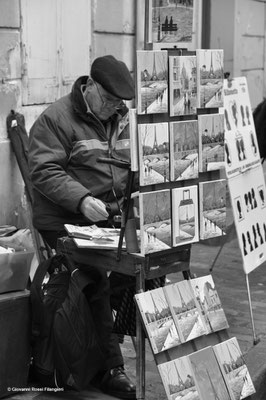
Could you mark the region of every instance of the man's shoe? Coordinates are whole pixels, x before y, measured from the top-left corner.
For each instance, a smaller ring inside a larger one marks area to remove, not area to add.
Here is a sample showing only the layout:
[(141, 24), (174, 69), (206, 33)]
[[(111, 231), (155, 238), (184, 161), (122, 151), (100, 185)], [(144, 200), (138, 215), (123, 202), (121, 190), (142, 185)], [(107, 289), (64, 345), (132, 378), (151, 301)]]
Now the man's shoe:
[(116, 397), (123, 399), (136, 399), (136, 388), (129, 378), (126, 374), (123, 367), (120, 366), (107, 371), (102, 380), (100, 385), (100, 389), (105, 393), (110, 395)]

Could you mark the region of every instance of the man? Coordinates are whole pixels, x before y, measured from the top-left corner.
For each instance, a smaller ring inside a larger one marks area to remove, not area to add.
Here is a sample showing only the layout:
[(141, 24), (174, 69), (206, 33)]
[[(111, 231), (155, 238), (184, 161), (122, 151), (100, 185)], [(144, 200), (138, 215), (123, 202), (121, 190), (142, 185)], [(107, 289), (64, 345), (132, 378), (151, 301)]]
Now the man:
[[(98, 157), (113, 158), (129, 162), (130, 156), (129, 141), (128, 110), (123, 100), (131, 100), (134, 96), (134, 83), (126, 65), (112, 56), (108, 55), (96, 59), (92, 64), (90, 76), (80, 77), (74, 84), (71, 92), (48, 107), (36, 121), (30, 131), (29, 148), (29, 165), (34, 194), (33, 211), (33, 223), (52, 248), (56, 248), (57, 239), (66, 235), (63, 224), (74, 224), (87, 225), (96, 223), (101, 226), (108, 226), (108, 220), (119, 213), (126, 187), (128, 171), (113, 165), (99, 162)], [(100, 288), (100, 293), (92, 294), (90, 300), (91, 310), (106, 360), (98, 376), (102, 391), (120, 398), (135, 398), (135, 388), (123, 370), (123, 359), (116, 335), (111, 335), (113, 321), (110, 306), (108, 279), (105, 272), (88, 268), (87, 270)]]

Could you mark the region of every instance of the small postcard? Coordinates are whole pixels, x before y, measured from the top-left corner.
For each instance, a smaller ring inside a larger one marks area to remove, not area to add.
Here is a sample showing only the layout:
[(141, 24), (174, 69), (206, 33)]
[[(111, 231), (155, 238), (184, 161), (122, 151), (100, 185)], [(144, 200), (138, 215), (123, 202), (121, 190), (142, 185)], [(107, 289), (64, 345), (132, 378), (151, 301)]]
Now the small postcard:
[(140, 226), (141, 248), (141, 254), (147, 254), (172, 248), (171, 247), (172, 238), (171, 231), (171, 217), (170, 194), (169, 188), (164, 190), (155, 191), (144, 193), (139, 193), (139, 206)]
[(197, 108), (197, 95), (196, 56), (169, 56), (169, 79), (170, 109), (170, 116), (180, 116), (185, 115), (196, 114)]
[(140, 186), (169, 182), (170, 177), (169, 160), (169, 134), (168, 123), (155, 123), (151, 124), (138, 124), (139, 146), (139, 153), (140, 169), (139, 174)]
[(179, 188), (172, 189), (172, 215), (173, 237), (173, 247), (199, 241), (199, 232), (198, 209), (198, 189), (197, 185), (196, 185)]
[(204, 319), (201, 313), (201, 310), (195, 299), (194, 294), (187, 280), (183, 280), (174, 284), (167, 285), (163, 288), (175, 322), (177, 329), (180, 333), (181, 341), (186, 342), (194, 339), (207, 333)]
[(223, 107), (223, 92), (224, 70), (224, 57), (223, 50), (215, 50), (217, 49), (210, 50), (196, 49), (197, 65), (197, 80), (198, 84), (197, 88), (198, 98), (198, 108), (218, 108)]
[(198, 166), (199, 148), (198, 123), (195, 119), (190, 121), (182, 121), (170, 122), (169, 126), (170, 130), (170, 181), (177, 181), (190, 179), (194, 179), (198, 178), (199, 173)]
[(199, 115), (198, 118), (199, 140), (199, 172), (203, 172), (217, 170), (225, 168), (225, 159), (224, 136), (224, 114), (208, 114), (206, 115)]
[(156, 289), (137, 294), (135, 296), (136, 303), (141, 315), (142, 320), (153, 350), (155, 354), (176, 346), (181, 343), (180, 338), (178, 333), (168, 304), (164, 293), (163, 288)]
[(199, 396), (198, 390), (194, 379), (190, 362), (188, 356), (184, 356), (174, 360), (164, 363), (158, 365), (158, 369), (166, 392), (168, 400), (175, 400), (179, 399), (186, 400), (202, 400)]
[(137, 50), (137, 102), (138, 106), (137, 110), (138, 114), (147, 114), (168, 113), (168, 58), (167, 51), (154, 50)]
[(237, 339), (235, 337), (220, 343), (212, 347), (215, 353), (225, 380), (230, 391), (233, 400), (241, 400), (245, 398), (250, 396), (256, 392), (250, 375), (243, 355), (240, 349)]
[(229, 328), (228, 322), (221, 304), (221, 302), (213, 280), (212, 275), (209, 275), (189, 280), (191, 287), (201, 309), (204, 317), (207, 330), (209, 333), (214, 332), (225, 329)]
[(200, 239), (203, 240), (208, 239), (219, 236), (222, 236), (226, 234), (226, 179), (220, 179), (220, 180), (201, 182), (199, 184), (199, 202), (200, 233)]

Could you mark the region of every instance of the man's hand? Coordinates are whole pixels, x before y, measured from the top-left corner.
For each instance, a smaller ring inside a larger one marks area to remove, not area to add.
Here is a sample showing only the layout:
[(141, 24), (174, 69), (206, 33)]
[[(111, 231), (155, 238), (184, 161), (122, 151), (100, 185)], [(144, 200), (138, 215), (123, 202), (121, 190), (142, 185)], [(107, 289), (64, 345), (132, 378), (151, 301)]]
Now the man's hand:
[(80, 210), (84, 216), (88, 218), (90, 221), (95, 222), (105, 220), (107, 220), (109, 215), (106, 209), (106, 207), (104, 203), (98, 199), (95, 198), (91, 196), (86, 196), (88, 197), (85, 197), (80, 206)]

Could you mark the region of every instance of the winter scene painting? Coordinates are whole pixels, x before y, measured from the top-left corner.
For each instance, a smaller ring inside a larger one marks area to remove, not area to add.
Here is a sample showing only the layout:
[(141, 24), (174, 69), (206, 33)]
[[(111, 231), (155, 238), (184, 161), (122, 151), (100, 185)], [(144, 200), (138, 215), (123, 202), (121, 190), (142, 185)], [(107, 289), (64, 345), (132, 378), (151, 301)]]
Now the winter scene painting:
[(138, 50), (137, 53), (137, 102), (138, 106), (137, 108), (138, 114), (167, 113), (168, 111), (168, 58), (167, 51), (154, 50)]
[(224, 131), (224, 114), (210, 114), (208, 115), (199, 115), (198, 118), (199, 140), (199, 172), (203, 172), (221, 169), (225, 168)]
[(188, 356), (190, 361), (193, 373), (193, 377), (197, 383), (197, 386), (201, 400), (231, 400), (228, 388), (225, 382), (219, 365), (212, 347), (210, 346), (198, 351), (193, 353)]
[(190, 121), (182, 121), (170, 122), (169, 126), (170, 128), (170, 156), (171, 160), (170, 167), (170, 181), (176, 181), (190, 179), (194, 179), (198, 177), (198, 123), (195, 119)]
[(139, 158), (140, 168), (139, 175), (140, 185), (143, 186), (160, 183), (168, 182), (170, 173), (169, 166), (169, 138), (168, 123), (159, 123), (155, 124), (138, 124), (139, 148)]
[(232, 396), (232, 400), (240, 400), (250, 396), (255, 393), (255, 389), (252, 381), (244, 358), (239, 346), (237, 339), (235, 337), (228, 340), (213, 346), (213, 349), (219, 362), (226, 381)]
[(140, 224), (141, 246), (141, 253), (146, 254), (164, 250), (171, 248), (172, 237), (171, 232), (171, 217), (170, 194), (170, 190), (164, 190), (142, 193), (139, 194), (139, 204)]
[(198, 188), (196, 184), (192, 186), (188, 186), (181, 188), (176, 188), (172, 189), (172, 215), (173, 237), (173, 247), (189, 243), (197, 242), (199, 239), (198, 209)]
[(189, 282), (200, 307), (201, 307), (202, 313), (205, 319), (206, 328), (208, 332), (215, 332), (220, 330), (227, 329), (229, 326), (216, 289), (213, 279), (211, 275), (207, 275), (189, 280)]
[(223, 107), (223, 91), (224, 69), (224, 63), (223, 50), (208, 50), (196, 49), (197, 63), (197, 74), (198, 90), (197, 88), (198, 96), (198, 108), (216, 108)]
[(155, 354), (180, 344), (180, 338), (175, 326), (171, 312), (164, 293), (163, 288), (159, 288), (134, 295), (138, 307), (141, 313), (141, 316), (153, 350)]
[(168, 400), (200, 400), (197, 388), (192, 373), (191, 369), (191, 365), (187, 356), (185, 356), (174, 360), (158, 365), (158, 369), (166, 392)]
[(169, 106), (170, 110), (170, 116), (187, 115), (192, 114), (196, 114), (197, 102), (197, 79), (196, 56), (169, 56), (169, 86), (170, 102)]
[(178, 43), (182, 44), (192, 42), (193, 24), (194, 11), (193, 13), (194, 0), (149, 0), (152, 6), (151, 10), (152, 28), (152, 36), (151, 41), (154, 43)]
[(200, 239), (204, 240), (219, 236), (226, 235), (226, 179), (220, 179), (220, 180), (208, 181), (199, 183), (200, 224)]
[(173, 284), (167, 285), (163, 288), (164, 290), (170, 306), (174, 320), (180, 333), (181, 341), (184, 342), (188, 341), (200, 336), (204, 335), (206, 331), (205, 325), (201, 311), (197, 306), (192, 289), (186, 280), (184, 280)]

